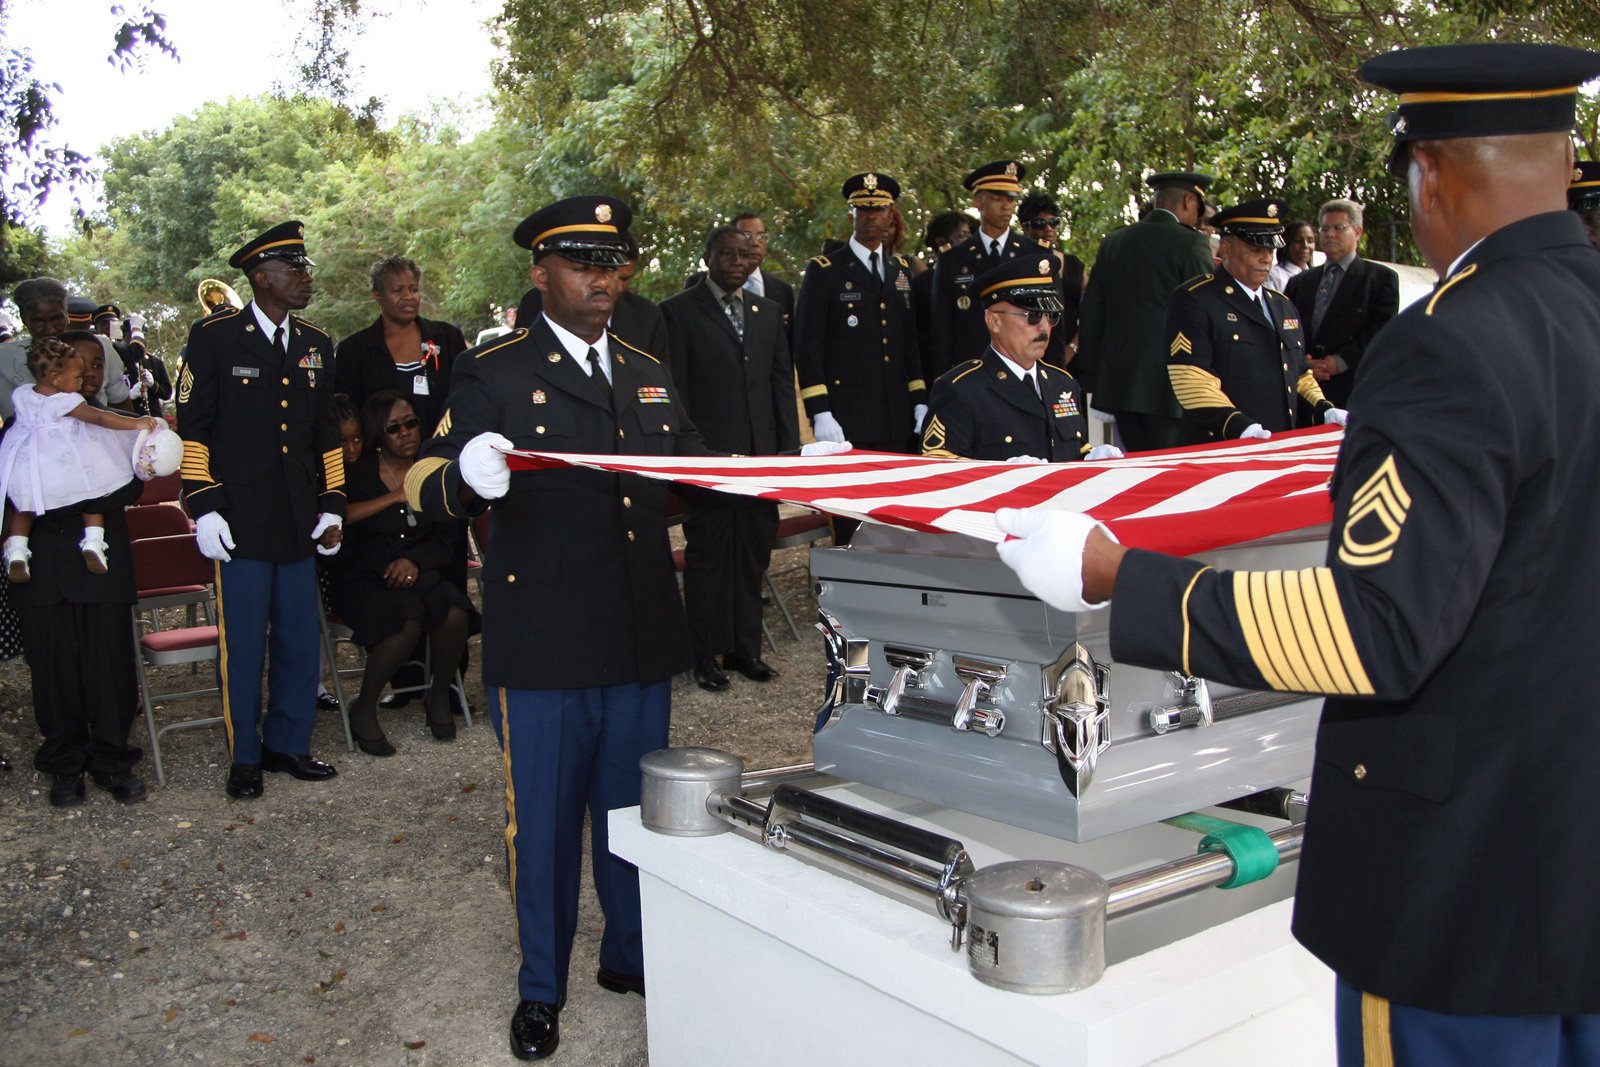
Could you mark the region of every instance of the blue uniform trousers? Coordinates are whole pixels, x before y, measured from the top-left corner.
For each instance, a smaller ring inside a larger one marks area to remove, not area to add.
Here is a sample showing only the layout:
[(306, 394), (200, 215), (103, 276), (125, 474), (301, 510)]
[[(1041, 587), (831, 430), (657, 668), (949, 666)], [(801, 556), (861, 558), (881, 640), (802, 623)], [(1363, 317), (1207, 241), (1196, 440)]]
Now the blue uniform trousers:
[[(217, 563), (217, 599), (222, 652), (220, 670), (225, 725), (232, 762), (259, 764), (263, 747), (282, 754), (308, 754), (316, 709), (315, 702), (320, 666), (320, 605), (312, 556), (296, 562), (280, 563), (242, 559)], [(257, 730), (262, 708), (261, 678), (264, 660), (267, 664), (268, 705), (259, 736)]]
[(582, 824), (586, 808), (591, 818), (592, 857), (596, 891), (606, 920), (600, 950), (600, 965), (623, 974), (644, 975), (644, 966), (637, 868), (609, 854), (607, 812), (640, 803), (640, 757), (668, 745), (670, 680), (651, 683), (550, 690), (497, 689), (492, 719), (502, 748), (506, 786), (508, 867), (522, 958), (517, 980), (521, 999), (555, 1003), (566, 989), (568, 965), (577, 922), (582, 853)]
[(1583, 1067), (1600, 1064), (1600, 1015), (1454, 1015), (1405, 1006), (1362, 992), (1341, 978), (1336, 987), (1336, 1026), (1339, 1067)]

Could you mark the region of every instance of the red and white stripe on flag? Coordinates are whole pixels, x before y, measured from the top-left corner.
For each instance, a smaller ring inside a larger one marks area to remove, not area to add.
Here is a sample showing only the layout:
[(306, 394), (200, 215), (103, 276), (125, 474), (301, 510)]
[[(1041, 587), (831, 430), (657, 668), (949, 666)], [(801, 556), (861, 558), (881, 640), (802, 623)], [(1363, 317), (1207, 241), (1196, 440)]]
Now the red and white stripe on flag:
[(958, 533), (997, 543), (1005, 539), (993, 522), (994, 511), (1006, 507), (1035, 507), (1087, 513), (1107, 524), (1123, 544), (1184, 555), (1330, 522), (1332, 509), (1328, 488), (1343, 432), (1337, 426), (1276, 434), (1268, 441), (1240, 441), (1137, 454), (1121, 460), (1059, 464), (1015, 464), (864, 452), (822, 457), (670, 457), (578, 455), (515, 450), (507, 454), (510, 467), (519, 470), (572, 466), (627, 473), (800, 505), (842, 516), (923, 531)]

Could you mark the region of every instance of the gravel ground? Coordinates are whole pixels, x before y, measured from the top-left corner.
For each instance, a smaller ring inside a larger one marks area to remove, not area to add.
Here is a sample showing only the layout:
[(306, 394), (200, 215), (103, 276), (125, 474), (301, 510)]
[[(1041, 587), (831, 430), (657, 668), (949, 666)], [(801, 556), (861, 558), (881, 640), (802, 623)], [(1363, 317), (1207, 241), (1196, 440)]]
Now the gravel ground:
[[(431, 740), (418, 705), (380, 713), (399, 755), (381, 760), (345, 751), (337, 715), (320, 715), (311, 751), (339, 765), (340, 776), (322, 784), (267, 774), (264, 798), (242, 803), (225, 798), (226, 757), (220, 727), (169, 735), (164, 744), (168, 784), (157, 788), (149, 759), (136, 768), (151, 787), (147, 803), (122, 808), (91, 784), (87, 804), (60, 812), (47, 806), (47, 781), (30, 769), (36, 739), (24, 666), (0, 672), (0, 747), (17, 767), (0, 785), (0, 1064), (73, 1063), (349, 1064), (464, 1065), (511, 1063), (505, 1033), (515, 1003), (517, 958), (504, 865), (504, 783), (492, 730), (481, 718), (448, 745)], [(821, 642), (809, 626), (815, 614), (802, 547), (777, 554), (773, 565), (801, 633), (792, 641), (774, 607), (767, 610), (777, 647), (766, 656), (782, 677), (763, 686), (734, 675), (732, 689), (712, 695), (679, 677), (673, 689), (673, 745), (711, 745), (739, 754), (752, 769), (809, 760), (809, 732), (823, 677)], [(594, 985), (601, 920), (587, 875), (557, 1064), (635, 1065), (647, 1062), (643, 1000), (604, 992)], [(215, 701), (163, 706), (157, 716), (173, 719), (214, 713)], [(475, 708), (488, 708), (476, 668), (467, 683)], [(187, 683), (187, 669), (172, 668), (171, 689)], [(133, 741), (148, 745), (142, 719)]]

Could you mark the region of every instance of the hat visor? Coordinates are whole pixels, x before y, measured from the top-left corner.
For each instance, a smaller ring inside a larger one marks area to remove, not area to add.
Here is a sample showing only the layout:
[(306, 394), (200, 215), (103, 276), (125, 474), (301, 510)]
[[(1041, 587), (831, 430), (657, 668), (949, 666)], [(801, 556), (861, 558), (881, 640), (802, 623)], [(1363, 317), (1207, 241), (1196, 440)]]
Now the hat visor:
[(1257, 247), (1277, 249), (1285, 247), (1285, 241), (1281, 231), (1252, 232), (1244, 231), (1226, 231), (1228, 236), (1234, 237), (1248, 244)]
[(592, 266), (619, 268), (630, 262), (625, 246), (607, 242), (556, 239), (542, 243), (535, 251), (535, 263), (552, 254), (559, 255), (571, 261)]
[(1004, 302), (1025, 310), (1032, 310), (1055, 313), (1065, 312), (1064, 304), (1059, 295), (1053, 288), (1037, 287), (1019, 287), (1011, 289), (998, 291), (991, 296), (991, 304)]

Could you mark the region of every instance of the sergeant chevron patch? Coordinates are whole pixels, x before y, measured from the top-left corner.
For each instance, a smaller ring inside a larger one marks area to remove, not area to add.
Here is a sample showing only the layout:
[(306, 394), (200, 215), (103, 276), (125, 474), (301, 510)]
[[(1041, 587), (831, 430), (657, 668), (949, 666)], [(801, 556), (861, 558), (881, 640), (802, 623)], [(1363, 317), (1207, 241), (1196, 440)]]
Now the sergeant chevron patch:
[(1176, 357), (1180, 352), (1191, 355), (1193, 354), (1193, 349), (1192, 344), (1183, 332), (1179, 331), (1176, 335), (1171, 344), (1169, 351), (1170, 357)]
[(1392, 452), (1354, 495), (1343, 530), (1338, 559), (1350, 567), (1371, 567), (1387, 562), (1391, 557), (1412, 502), (1401, 481)]

